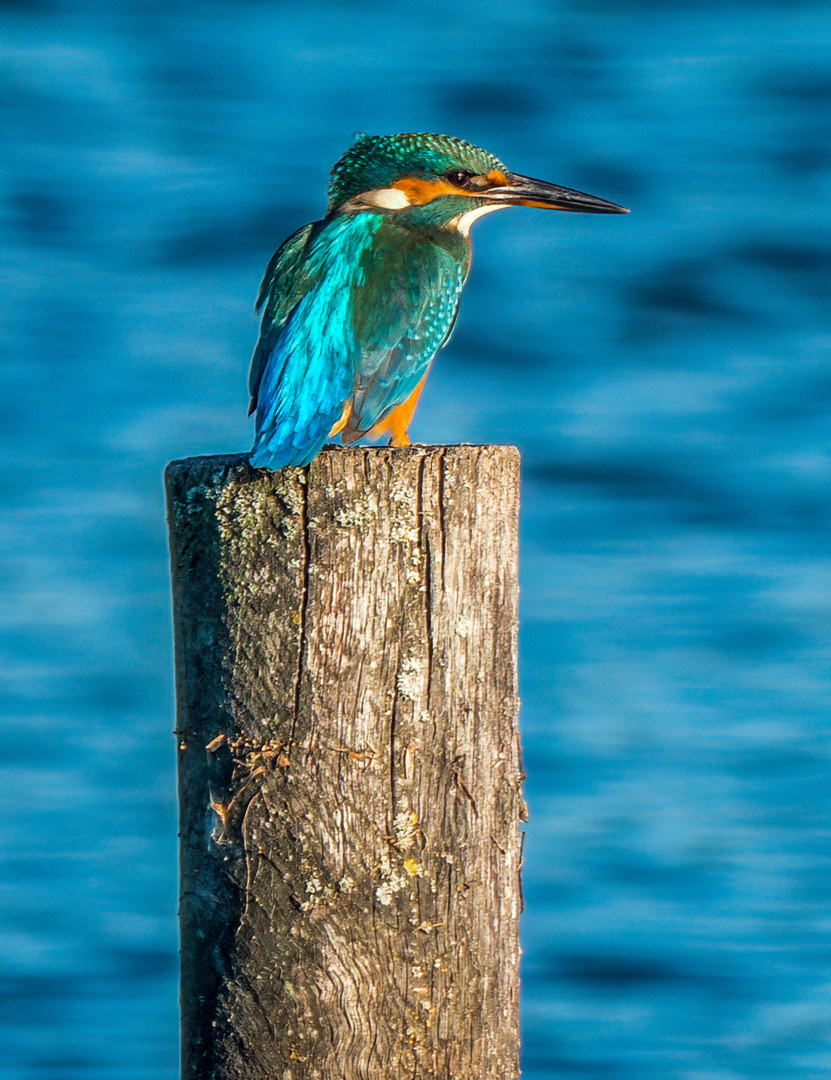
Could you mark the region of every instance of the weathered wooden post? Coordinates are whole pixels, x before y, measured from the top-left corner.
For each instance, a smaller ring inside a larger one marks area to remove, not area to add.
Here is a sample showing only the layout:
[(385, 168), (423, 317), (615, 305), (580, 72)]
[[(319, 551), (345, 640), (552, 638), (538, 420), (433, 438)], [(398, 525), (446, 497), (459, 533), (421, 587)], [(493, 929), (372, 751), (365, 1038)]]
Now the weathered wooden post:
[(173, 463), (166, 469), (175, 624), (181, 834), (182, 1072), (183, 1080), (399, 1080), (404, 1077), (491, 1080), (518, 1076), (518, 964), (520, 772), (516, 685), (518, 454), (512, 447), (465, 447), (326, 450), (307, 468), (268, 473), (251, 469), (244, 456), (197, 458)]

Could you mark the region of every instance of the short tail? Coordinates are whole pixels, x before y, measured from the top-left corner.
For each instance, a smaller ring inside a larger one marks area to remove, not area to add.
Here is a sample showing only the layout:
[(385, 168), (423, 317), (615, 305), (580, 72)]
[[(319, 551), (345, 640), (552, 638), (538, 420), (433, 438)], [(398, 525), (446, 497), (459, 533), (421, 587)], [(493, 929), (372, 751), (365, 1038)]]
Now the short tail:
[(254, 445), (249, 456), (249, 460), (253, 467), (275, 470), (287, 467), (308, 465), (318, 454), (328, 439), (333, 420), (326, 416), (316, 416), (311, 423), (298, 427), (294, 418), (268, 423), (257, 430)]

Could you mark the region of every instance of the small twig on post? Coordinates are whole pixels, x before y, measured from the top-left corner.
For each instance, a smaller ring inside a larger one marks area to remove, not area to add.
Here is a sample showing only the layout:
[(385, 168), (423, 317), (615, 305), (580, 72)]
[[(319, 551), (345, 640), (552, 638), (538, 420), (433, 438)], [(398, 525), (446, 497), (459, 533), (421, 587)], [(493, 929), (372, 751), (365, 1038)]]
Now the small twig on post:
[(176, 652), (181, 840), (182, 1049), (184, 1080), (376, 1080), (406, 1076), (485, 1080), (518, 1076), (518, 936), (521, 791), (516, 687), (518, 453), (505, 446), (326, 450), (306, 470), (254, 471), (243, 457), (194, 459), (170, 464), (166, 474), (170, 527)]

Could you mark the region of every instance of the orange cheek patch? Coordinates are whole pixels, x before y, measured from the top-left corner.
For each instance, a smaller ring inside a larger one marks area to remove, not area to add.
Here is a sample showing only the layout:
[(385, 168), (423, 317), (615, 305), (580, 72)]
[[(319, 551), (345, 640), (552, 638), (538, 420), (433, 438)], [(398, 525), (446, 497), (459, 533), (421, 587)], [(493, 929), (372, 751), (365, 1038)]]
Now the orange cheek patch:
[(429, 202), (441, 195), (454, 194), (454, 195), (467, 194), (445, 181), (441, 180), (432, 181), (415, 177), (406, 177), (396, 182), (393, 186), (404, 193), (412, 205), (421, 205)]
[(493, 186), (504, 186), (509, 183), (508, 178), (504, 173), (499, 170), (492, 170), (487, 173), (487, 178)]

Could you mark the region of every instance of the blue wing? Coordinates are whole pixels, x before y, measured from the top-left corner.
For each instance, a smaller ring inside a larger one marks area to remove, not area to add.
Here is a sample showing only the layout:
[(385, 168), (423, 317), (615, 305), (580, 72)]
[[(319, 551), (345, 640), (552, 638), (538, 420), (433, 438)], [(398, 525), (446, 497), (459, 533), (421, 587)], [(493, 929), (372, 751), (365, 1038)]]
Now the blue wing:
[(353, 291), (353, 334), (360, 347), (356, 360), (351, 413), (342, 437), (347, 444), (366, 434), (415, 391), (436, 353), (450, 336), (457, 315), (460, 296), (469, 268), (469, 249), (466, 242), (453, 236), (452, 248), (441, 246), (419, 232), (403, 228), (386, 218), (373, 238), (372, 246), (364, 253), (362, 271)]
[(290, 237), (270, 262), (261, 288), (258, 306), (265, 303), (258, 343), (252, 359), (249, 384), (256, 415), (256, 436), (250, 459), (254, 466), (273, 469), (310, 463), (322, 447), (352, 393), (356, 360), (356, 348), (352, 330), (352, 278), (381, 220), (376, 214), (340, 216), (329, 222), (309, 224)]

